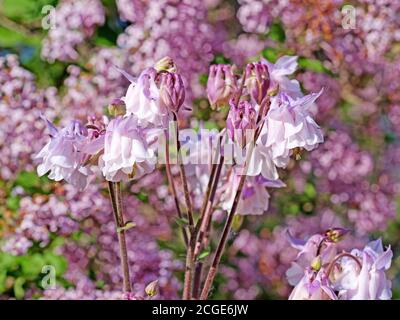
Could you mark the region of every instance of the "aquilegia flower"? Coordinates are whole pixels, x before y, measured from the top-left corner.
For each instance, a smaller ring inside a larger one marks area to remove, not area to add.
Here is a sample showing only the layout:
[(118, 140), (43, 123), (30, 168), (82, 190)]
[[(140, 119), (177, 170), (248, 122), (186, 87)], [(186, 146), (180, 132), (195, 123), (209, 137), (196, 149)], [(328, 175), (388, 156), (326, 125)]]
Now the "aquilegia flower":
[(337, 300), (337, 297), (327, 276), (324, 269), (322, 269), (317, 272), (313, 270), (307, 269), (304, 275), (295, 287), (289, 297), (289, 300)]
[(339, 298), (345, 300), (385, 300), (390, 299), (392, 295), (391, 290), (391, 281), (387, 279), (385, 273), (390, 267), (393, 254), (390, 246), (384, 251), (381, 239), (378, 239), (367, 244), (363, 250), (353, 249), (350, 254), (359, 259), (361, 265), (361, 269), (354, 259), (344, 256), (338, 263), (334, 274), (335, 280), (335, 286), (339, 293)]
[(149, 147), (149, 130), (139, 126), (138, 119), (132, 115), (122, 117), (120, 116), (110, 121), (106, 129), (104, 140), (104, 155), (99, 159), (99, 163), (106, 180), (115, 182), (133, 179), (137, 179), (148, 173), (153, 172), (156, 160), (154, 150)]
[(125, 96), (121, 99), (125, 102), (126, 108), (126, 113), (135, 115), (137, 118), (140, 125), (144, 125), (153, 124), (151, 125), (166, 127), (168, 120), (168, 110), (165, 105), (159, 103), (160, 94), (159, 89), (156, 84), (157, 71), (153, 68), (147, 68), (142, 72), (137, 80), (130, 76), (124, 73), (131, 82)]
[(290, 241), (294, 247), (301, 251), (286, 274), (289, 282), (294, 287), (289, 299), (325, 299), (358, 300), (383, 300), (391, 298), (391, 281), (387, 277), (385, 273), (390, 267), (393, 254), (389, 246), (385, 251), (380, 239), (371, 242), (362, 250), (354, 249), (349, 252), (338, 252), (337, 243), (348, 230), (333, 228), (322, 234), (313, 235), (310, 239), (305, 242), (290, 237)]
[(294, 148), (303, 148), (310, 151), (316, 148), (319, 144), (323, 142), (323, 135), (321, 129), (312, 117), (308, 110), (309, 108), (322, 93), (322, 89), (319, 93), (313, 93), (300, 98), (294, 99), (285, 93), (280, 93), (271, 99), (271, 106), (267, 116), (261, 137), (266, 147), (271, 147), (273, 160), (278, 167), (286, 167)]
[[(254, 177), (248, 177), (242, 192), (237, 211), (237, 214), (244, 215), (261, 215), (268, 210), (270, 196), (266, 188), (281, 188), (287, 186), (280, 180), (270, 180), (266, 179), (261, 175)], [(240, 176), (232, 173), (227, 185), (226, 189), (222, 197), (222, 209), (229, 211), (233, 204), (239, 181)]]
[(49, 178), (56, 181), (65, 180), (81, 190), (85, 188), (87, 184), (87, 180), (90, 170), (83, 166), (85, 155), (82, 150), (88, 140), (88, 131), (79, 121), (73, 120), (65, 128), (58, 130), (53, 124), (46, 120), (51, 139), (36, 156), (37, 159), (41, 159), (41, 163), (37, 168), (38, 175), (41, 176), (50, 171)]
[(261, 61), (268, 66), (268, 68), (270, 79), (270, 86), (271, 90), (282, 91), (294, 98), (303, 96), (301, 91), (299, 82), (295, 79), (290, 79), (286, 76), (293, 74), (297, 68), (297, 56), (282, 56), (274, 64), (264, 59)]

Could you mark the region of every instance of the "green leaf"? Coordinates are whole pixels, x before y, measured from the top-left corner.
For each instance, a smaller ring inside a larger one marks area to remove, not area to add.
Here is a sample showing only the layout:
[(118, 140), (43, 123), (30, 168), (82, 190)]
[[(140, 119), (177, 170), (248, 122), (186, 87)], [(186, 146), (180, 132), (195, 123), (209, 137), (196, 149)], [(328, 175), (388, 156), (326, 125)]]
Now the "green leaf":
[(37, 172), (30, 172), (24, 171), (26, 172), (21, 172), (17, 177), (15, 181), (16, 184), (24, 188), (30, 190), (28, 189), (36, 188), (40, 187), (40, 179), (36, 173)]
[(305, 195), (310, 199), (314, 199), (316, 197), (317, 193), (315, 188), (311, 183), (307, 183), (304, 190)]
[(208, 75), (206, 74), (200, 74), (199, 77), (199, 83), (204, 86), (207, 84), (208, 80)]
[(145, 203), (148, 203), (148, 195), (141, 191), (142, 192), (140, 192), (137, 194), (136, 195), (137, 198), (141, 201)]
[(18, 299), (22, 299), (24, 297), (25, 291), (23, 286), (25, 283), (25, 279), (21, 277), (19, 277), (15, 280), (13, 288), (15, 297)]
[(10, 210), (15, 211), (19, 209), (20, 201), (20, 197), (14, 196), (10, 196), (7, 198), (6, 205)]
[(298, 60), (299, 66), (307, 70), (313, 71), (319, 73), (327, 73), (330, 72), (326, 69), (321, 61), (314, 59), (310, 59), (302, 57), (301, 56)]
[(14, 20), (19, 21), (26, 23), (36, 19), (40, 19), (40, 18), (45, 15), (41, 13), (42, 9), (45, 5), (55, 5), (56, 0), (34, 0), (36, 1), (28, 0), (4, 0), (0, 3), (0, 7), (5, 16)]
[(286, 38), (284, 30), (281, 24), (277, 22), (275, 22), (270, 26), (269, 30), (268, 34), (267, 34), (269, 38), (275, 41), (280, 42), (284, 42)]
[(198, 257), (198, 260), (201, 260), (207, 257), (208, 255), (209, 257), (210, 251), (208, 250), (204, 250), (206, 251), (201, 252)]
[(187, 219), (185, 218), (177, 218), (179, 217), (175, 218), (176, 221), (178, 225), (183, 227), (187, 227), (188, 225), (189, 224)]
[(225, 56), (221, 54), (217, 54), (216, 56), (215, 54), (214, 60), (210, 63), (213, 64), (230, 64), (231, 62), (231, 60), (230, 59), (225, 57)]
[(262, 52), (262, 56), (265, 58), (269, 61), (273, 63), (275, 63), (278, 58), (278, 53), (275, 49), (271, 48), (265, 48)]
[(46, 263), (44, 257), (40, 254), (32, 254), (34, 255), (29, 255), (21, 257), (20, 263), (21, 265), (22, 274), (24, 275), (24, 278), (30, 279), (34, 279), (40, 275), (42, 268)]
[(5, 270), (1, 270), (0, 273), (0, 293), (2, 293), (6, 291), (6, 287), (7, 271)]
[(117, 228), (117, 232), (127, 231), (128, 230), (136, 226), (136, 223), (132, 222), (133, 221), (128, 221), (128, 223), (127, 221), (123, 227), (119, 227)]

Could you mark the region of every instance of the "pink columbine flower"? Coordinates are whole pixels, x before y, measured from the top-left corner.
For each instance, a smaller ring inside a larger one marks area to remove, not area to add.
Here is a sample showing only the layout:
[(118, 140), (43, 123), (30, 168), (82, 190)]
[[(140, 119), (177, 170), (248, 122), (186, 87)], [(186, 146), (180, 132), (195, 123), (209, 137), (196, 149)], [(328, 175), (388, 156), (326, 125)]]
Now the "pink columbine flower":
[(310, 269), (307, 269), (304, 274), (304, 275), (295, 287), (289, 296), (289, 300), (337, 300), (337, 297), (332, 287), (326, 274), (324, 269), (320, 269), (318, 272)]
[(131, 115), (122, 117), (120, 116), (110, 121), (106, 129), (104, 140), (104, 154), (100, 159), (99, 163), (106, 180), (115, 182), (141, 178), (144, 175), (153, 171), (156, 162), (155, 153), (153, 149), (149, 147), (148, 135), (149, 131), (139, 126), (138, 119)]
[(350, 254), (359, 259), (361, 265), (361, 269), (354, 259), (348, 257), (344, 257), (339, 261), (338, 272), (335, 272), (335, 287), (339, 292), (339, 299), (348, 300), (386, 300), (390, 299), (392, 295), (391, 290), (391, 281), (387, 279), (385, 271), (389, 269), (393, 255), (390, 245), (385, 251), (380, 238), (367, 244), (363, 250), (353, 249)]
[(126, 104), (126, 115), (134, 114), (137, 118), (140, 125), (146, 125), (151, 124), (157, 126), (165, 127), (168, 122), (168, 111), (164, 104), (159, 104), (160, 92), (156, 84), (157, 71), (153, 68), (147, 68), (142, 72), (137, 80), (124, 72), (123, 73), (131, 82), (125, 96), (121, 98)]
[[(242, 191), (241, 198), (238, 206), (237, 213), (241, 215), (261, 215), (268, 210), (270, 196), (266, 188), (281, 188), (287, 186), (280, 180), (276, 180), (274, 181), (266, 179), (260, 175), (255, 177), (247, 177), (245, 185)], [(222, 208), (225, 210), (230, 210), (233, 204), (239, 181), (240, 176), (232, 174), (230, 180), (227, 184), (227, 187), (222, 197)]]
[(274, 64), (264, 59), (263, 58), (262, 62), (267, 65), (270, 77), (270, 90), (275, 91), (279, 91), (284, 92), (294, 98), (303, 96), (301, 91), (299, 82), (294, 79), (290, 79), (286, 76), (293, 74), (296, 70), (298, 65), (297, 62), (297, 56), (282, 56)]
[(208, 98), (210, 103), (213, 108), (218, 108), (228, 104), (229, 101), (237, 90), (237, 81), (233, 72), (233, 67), (230, 65), (224, 65), (221, 64), (217, 65), (211, 65), (207, 85), (207, 92)]
[(326, 266), (333, 260), (337, 253), (336, 245), (328, 239), (326, 235), (318, 234), (313, 235), (307, 240), (295, 239), (288, 230), (287, 234), (290, 245), (299, 251), (295, 261), (291, 263), (291, 267), (287, 270), (286, 274), (289, 284), (296, 286), (303, 276), (305, 271), (309, 268), (316, 268), (316, 264), (318, 264), (318, 269), (323, 266)]
[(60, 130), (57, 129), (53, 124), (46, 120), (51, 139), (36, 156), (37, 159), (41, 159), (41, 163), (37, 168), (38, 175), (42, 176), (50, 171), (49, 178), (56, 181), (64, 180), (82, 190), (87, 186), (87, 178), (91, 171), (82, 165), (86, 155), (82, 151), (82, 150), (88, 140), (88, 131), (81, 123), (75, 120), (71, 121), (68, 126)]
[(293, 149), (298, 148), (303, 148), (310, 151), (316, 148), (319, 144), (323, 142), (323, 134), (319, 126), (314, 120), (309, 112), (309, 108), (322, 93), (322, 89), (319, 93), (314, 93), (300, 98), (294, 99), (285, 93), (281, 93), (271, 99), (271, 106), (266, 118), (261, 138), (266, 147), (270, 147), (272, 151), (272, 156), (275, 164), (279, 167), (286, 167)]

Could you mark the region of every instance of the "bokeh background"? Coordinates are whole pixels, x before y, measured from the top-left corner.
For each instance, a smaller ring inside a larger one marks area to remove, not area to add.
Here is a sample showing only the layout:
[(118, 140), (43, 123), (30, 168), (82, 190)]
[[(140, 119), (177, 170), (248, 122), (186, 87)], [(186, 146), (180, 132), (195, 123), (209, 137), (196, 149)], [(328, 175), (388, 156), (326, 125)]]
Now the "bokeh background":
[[(205, 96), (208, 68), (213, 63), (234, 63), (240, 68), (247, 62), (264, 57), (272, 61), (285, 54), (299, 55), (299, 69), (296, 75), (306, 92), (324, 90), (314, 116), (324, 131), (326, 142), (316, 150), (291, 163), (283, 178), (288, 187), (271, 191), (270, 208), (262, 217), (247, 216), (240, 227), (231, 234), (230, 243), (212, 293), (212, 298), (257, 299), (286, 299), (290, 290), (284, 274), (297, 252), (288, 245), (285, 232), (288, 227), (295, 236), (304, 238), (331, 227), (344, 226), (352, 231), (342, 245), (346, 248), (362, 246), (370, 239), (382, 237), (385, 245), (391, 244), (395, 257), (390, 271), (394, 298), (400, 297), (399, 254), (400, 222), (399, 210), (400, 164), (400, 2), (387, 0), (331, 1), (315, 0), (181, 0), (0, 0), (0, 299), (105, 299), (120, 298), (120, 280), (118, 247), (111, 210), (104, 183), (99, 180), (82, 193), (63, 183), (56, 183), (36, 176), (34, 156), (48, 139), (41, 114), (61, 125), (73, 117), (83, 119), (101, 116), (111, 99), (124, 95), (128, 83), (112, 66), (118, 66), (134, 74), (168, 54), (175, 60), (188, 88), (186, 103), (194, 108), (192, 114), (181, 121), (187, 125), (220, 128), (228, 110), (212, 111)], [(160, 285), (159, 299), (178, 298), (182, 288), (184, 249), (175, 218), (173, 199), (169, 195), (165, 176), (162, 169), (126, 187), (127, 195), (125, 199), (126, 215), (138, 225), (127, 234), (134, 292), (142, 293), (146, 284), (158, 278)], [(43, 289), (43, 265), (55, 266), (57, 280), (57, 289)], [(214, 224), (216, 231), (223, 225), (224, 212), (218, 210)], [(342, 12), (344, 5), (352, 5)]]

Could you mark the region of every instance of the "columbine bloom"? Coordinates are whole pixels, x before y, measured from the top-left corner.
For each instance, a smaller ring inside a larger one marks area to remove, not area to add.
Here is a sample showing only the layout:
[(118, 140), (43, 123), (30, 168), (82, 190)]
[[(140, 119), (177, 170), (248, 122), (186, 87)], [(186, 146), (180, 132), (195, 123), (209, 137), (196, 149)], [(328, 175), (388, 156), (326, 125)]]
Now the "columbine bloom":
[(278, 167), (286, 167), (293, 149), (298, 148), (303, 148), (310, 151), (317, 147), (318, 144), (323, 142), (323, 135), (321, 129), (311, 116), (308, 109), (322, 93), (322, 89), (319, 93), (314, 93), (301, 98), (293, 99), (285, 93), (281, 93), (271, 99), (271, 106), (267, 116), (266, 121), (261, 134), (263, 143), (272, 149), (272, 156), (275, 163)]
[(137, 118), (140, 125), (152, 124), (156, 126), (160, 126), (165, 127), (168, 121), (168, 111), (164, 104), (159, 103), (160, 94), (159, 89), (156, 84), (157, 71), (153, 68), (148, 68), (142, 72), (137, 80), (125, 73), (124, 74), (131, 82), (126, 93), (125, 97), (121, 98), (125, 103), (126, 107), (126, 114), (134, 114)]
[(239, 145), (239, 146), (244, 147), (247, 143), (253, 141), (251, 140), (254, 136), (254, 131), (256, 127), (256, 116), (257, 116), (255, 108), (247, 101), (240, 101), (237, 106), (233, 104), (232, 99), (230, 102), (231, 108), (228, 115), (227, 119), (226, 126), (230, 139)]
[(292, 237), (288, 230), (288, 240), (292, 247), (296, 248), (299, 252), (296, 258), (296, 261), (292, 262), (291, 267), (287, 270), (286, 275), (289, 283), (294, 286), (300, 281), (304, 274), (304, 270), (311, 268), (317, 271), (323, 266), (325, 266), (333, 260), (337, 253), (337, 249), (334, 242), (333, 244), (325, 235), (317, 234), (313, 235), (306, 241)]
[(115, 182), (119, 181), (123, 181), (131, 179), (137, 179), (154, 170), (155, 158), (155, 153), (153, 149), (149, 148), (149, 143), (146, 139), (146, 130), (140, 127), (137, 119), (133, 116), (126, 116), (124, 117), (118, 117), (110, 121), (106, 130), (104, 148), (104, 154), (100, 159), (99, 163), (106, 180)]
[(235, 75), (234, 75), (232, 66), (228, 65), (223, 65), (212, 65), (210, 68), (208, 80), (207, 85), (207, 92), (210, 103), (213, 108), (218, 108), (228, 104), (229, 101), (237, 89), (237, 85)]
[[(287, 186), (280, 180), (276, 180), (274, 181), (266, 179), (260, 175), (255, 177), (248, 177), (242, 192), (237, 211), (237, 214), (244, 215), (261, 215), (268, 210), (270, 196), (266, 188), (279, 188)], [(240, 178), (241, 177), (232, 173), (230, 180), (227, 184), (227, 188), (222, 198), (222, 208), (229, 211), (233, 204), (238, 185)]]
[(270, 81), (268, 69), (267, 65), (261, 62), (257, 62), (255, 63), (251, 63), (246, 66), (246, 86), (249, 93), (253, 100), (256, 104), (261, 105), (265, 101), (268, 96), (268, 90), (270, 85)]
[(50, 171), (49, 178), (58, 181), (64, 180), (82, 190), (87, 186), (87, 179), (90, 172), (88, 169), (82, 166), (84, 160), (85, 154), (81, 152), (88, 138), (88, 131), (81, 123), (75, 120), (71, 121), (68, 126), (60, 130), (57, 129), (53, 124), (46, 120), (51, 139), (43, 148), (36, 157), (37, 159), (41, 159), (42, 163), (38, 166), (37, 170), (39, 177)]
[(385, 271), (389, 269), (393, 255), (390, 245), (385, 252), (380, 238), (367, 244), (363, 250), (353, 249), (351, 254), (361, 262), (361, 269), (354, 259), (348, 257), (344, 257), (339, 261), (338, 272), (335, 272), (335, 286), (339, 293), (339, 298), (346, 300), (386, 300), (391, 298), (391, 281), (386, 278)]
[(182, 78), (179, 74), (170, 72), (161, 72), (158, 77), (160, 92), (160, 105), (161, 109), (165, 110), (169, 110), (175, 112), (177, 112), (184, 102), (185, 96), (185, 89)]
[(337, 300), (337, 297), (332, 287), (326, 274), (324, 269), (319, 270), (318, 272), (308, 269), (302, 278), (295, 287), (289, 297), (289, 300)]
[(271, 63), (263, 58), (262, 62), (267, 65), (271, 81), (270, 86), (270, 90), (275, 91), (282, 91), (294, 98), (303, 96), (301, 91), (299, 82), (294, 79), (290, 79), (286, 76), (293, 74), (297, 68), (297, 56), (283, 56), (277, 60), (275, 64)]

